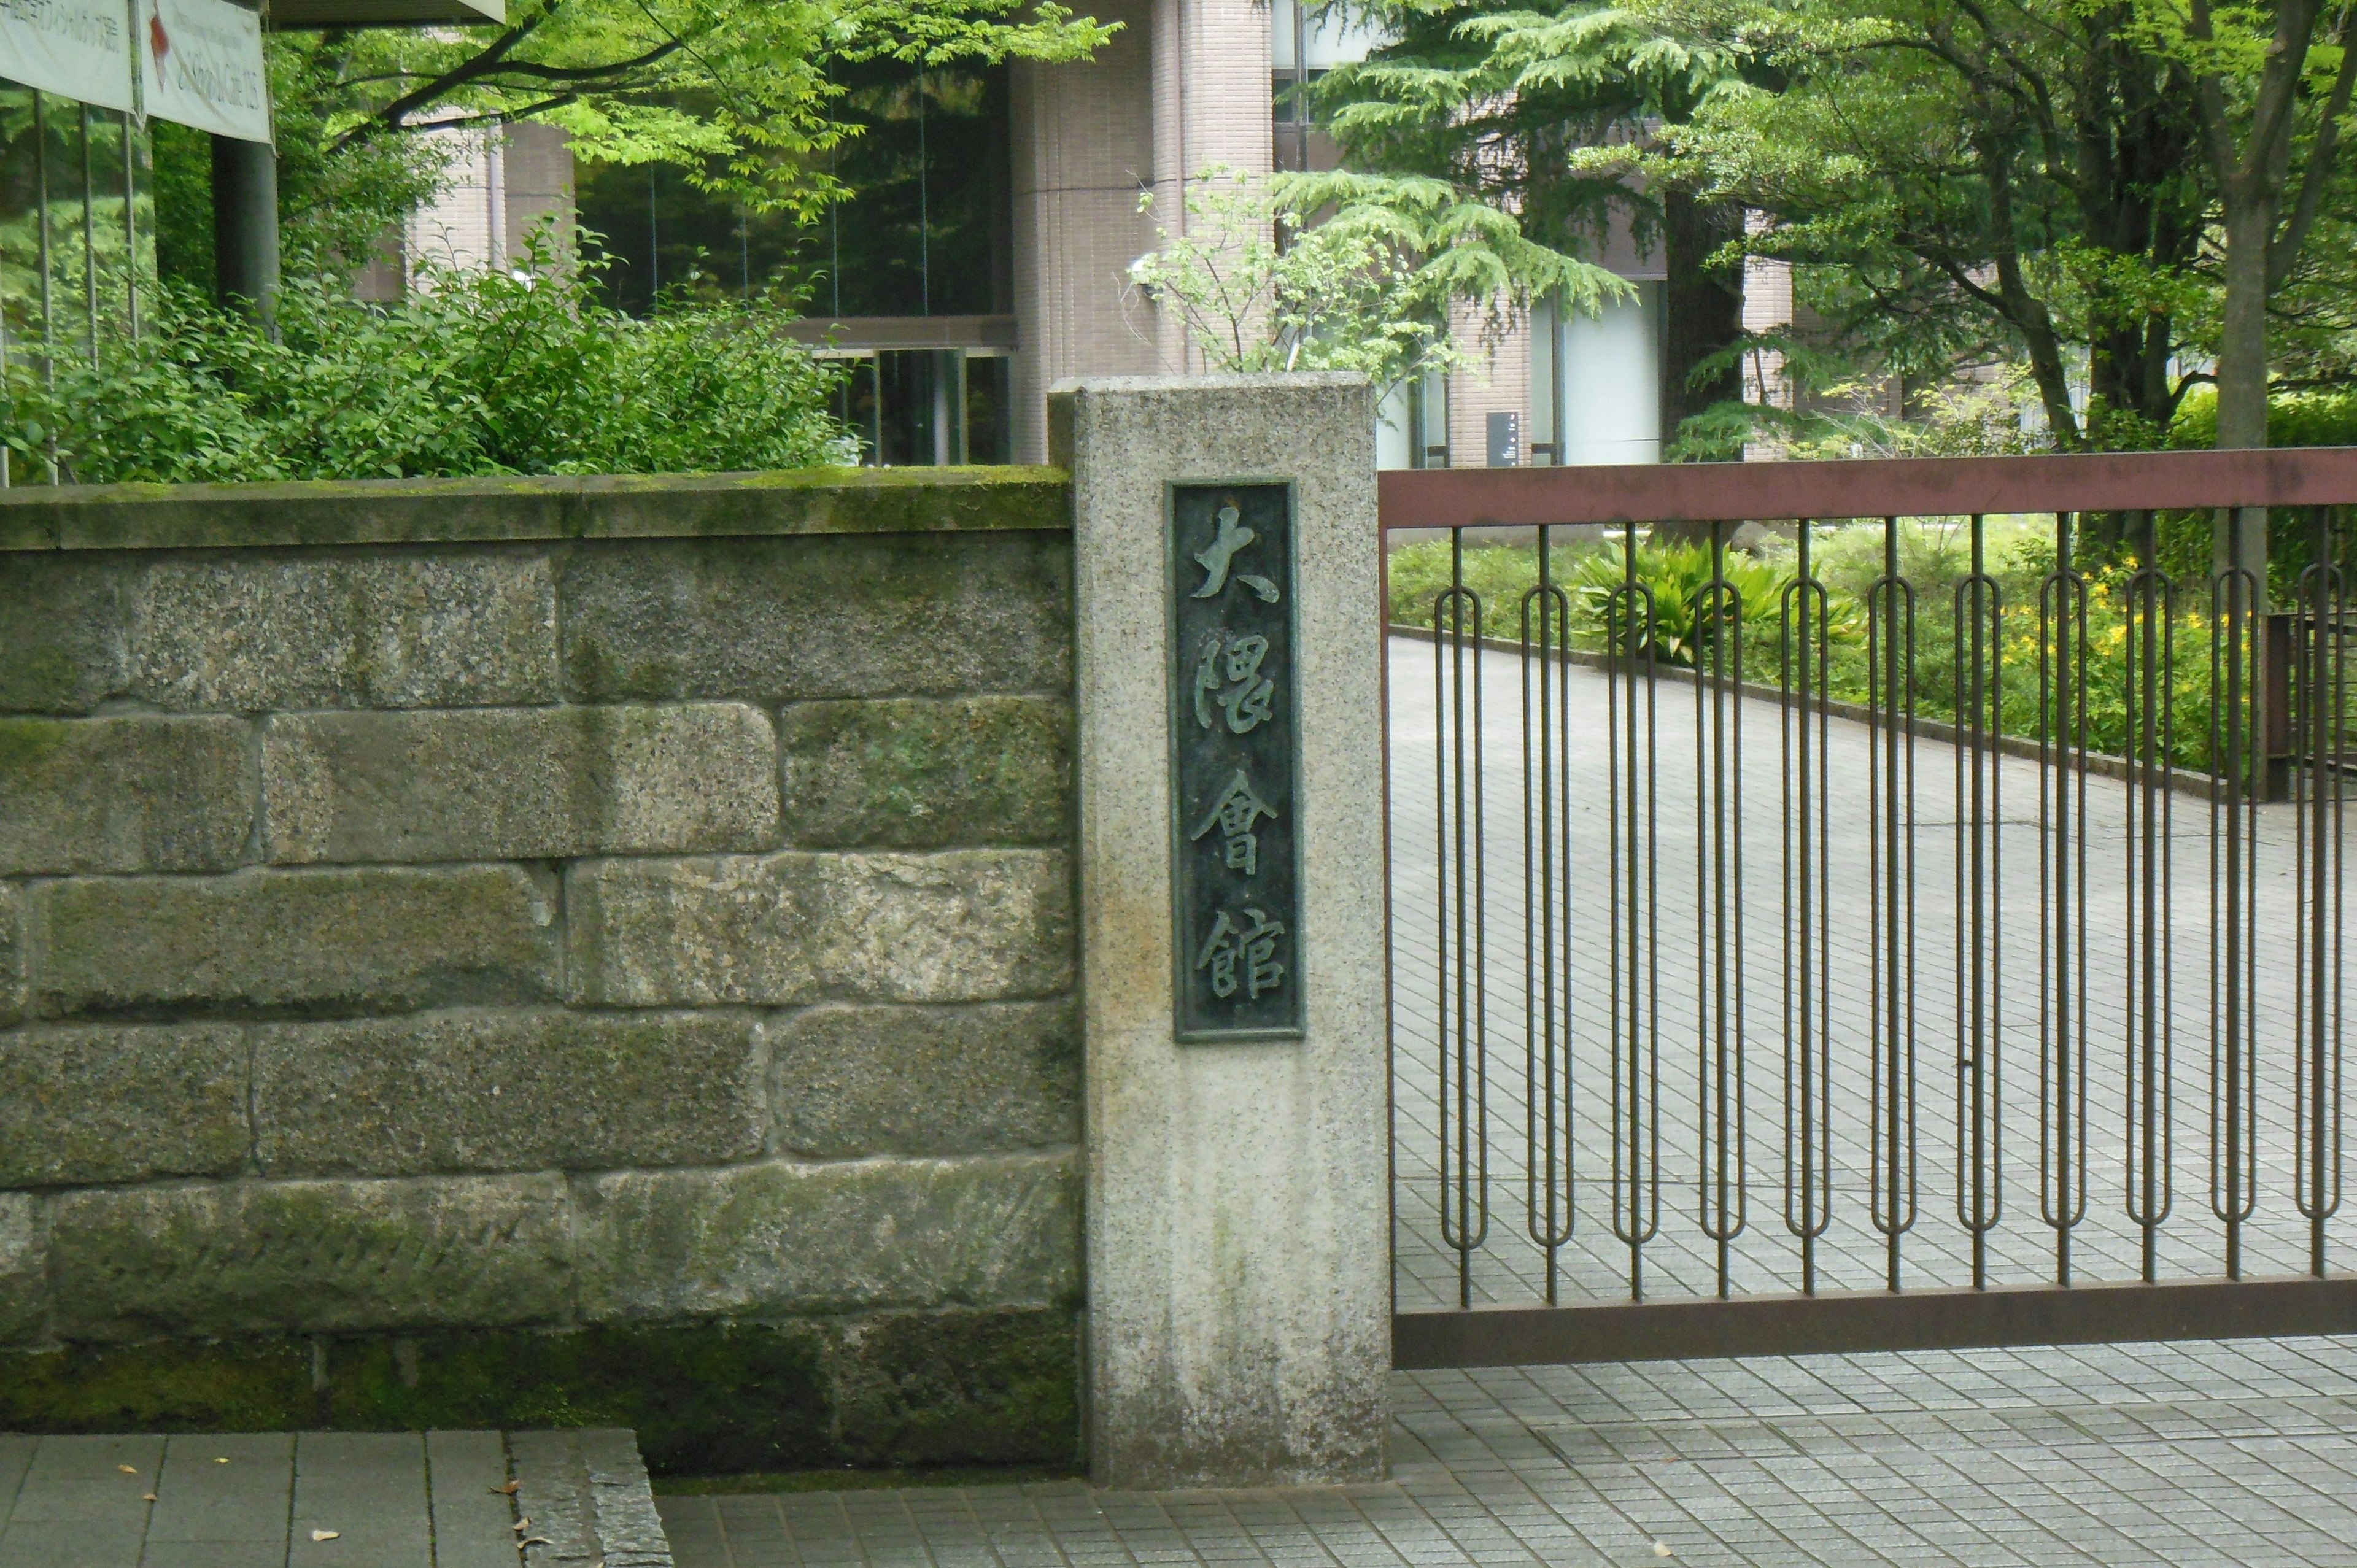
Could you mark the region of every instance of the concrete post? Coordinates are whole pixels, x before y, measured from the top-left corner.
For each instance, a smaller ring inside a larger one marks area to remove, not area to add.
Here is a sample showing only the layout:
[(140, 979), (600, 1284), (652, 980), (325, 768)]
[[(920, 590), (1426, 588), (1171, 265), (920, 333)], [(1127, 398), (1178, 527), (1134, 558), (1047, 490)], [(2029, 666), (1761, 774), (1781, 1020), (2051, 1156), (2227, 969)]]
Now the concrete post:
[(281, 278), (275, 152), (270, 145), (214, 134), (210, 139), (217, 297), (223, 306), (241, 300), (267, 312)]
[[(1082, 996), (1086, 1060), (1088, 1367), (1092, 1465), (1100, 1483), (1119, 1487), (1234, 1486), (1370, 1480), (1386, 1474), (1390, 1361), (1379, 618), (1372, 403), (1363, 377), (1322, 375), (1083, 380), (1050, 394), (1051, 451), (1073, 472)], [(1254, 856), (1232, 838), (1222, 863), (1201, 779), (1229, 774), (1232, 754), (1173, 749), (1242, 746), (1258, 677), (1270, 677), (1269, 722), (1294, 725), (1292, 773), (1272, 761), (1254, 784), (1274, 811), (1258, 828), (1265, 864), (1298, 867), (1291, 895), (1205, 893)], [(1286, 920), (1286, 934), (1262, 949), (1277, 1012), (1247, 1015), (1234, 957), (1216, 995), (1218, 931), (1175, 929), (1174, 899), (1192, 896)], [(1236, 630), (1269, 631), (1266, 658), (1215, 659), (1201, 646)], [(1262, 522), (1257, 544), (1224, 552), (1211, 541), (1238, 538), (1236, 506)], [(1215, 1043), (1179, 1043), (1182, 996), (1196, 1035), (1226, 1033)], [(1285, 484), (1290, 484), (1291, 559), (1270, 544), (1284, 532)], [(1232, 691), (1208, 690), (1243, 668), (1247, 678)]]

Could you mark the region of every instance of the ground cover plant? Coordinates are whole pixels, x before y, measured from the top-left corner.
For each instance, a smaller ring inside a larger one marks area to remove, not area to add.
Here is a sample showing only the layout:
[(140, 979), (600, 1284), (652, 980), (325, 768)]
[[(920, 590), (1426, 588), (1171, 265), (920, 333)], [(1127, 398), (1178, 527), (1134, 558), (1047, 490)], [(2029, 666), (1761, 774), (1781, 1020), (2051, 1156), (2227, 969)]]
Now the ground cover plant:
[[(2054, 561), (2050, 520), (1990, 519), (1983, 558), (1997, 587), (2000, 716), (2005, 734), (2034, 738), (2040, 727), (2040, 639)], [(1913, 687), (1918, 717), (1947, 723), (1956, 716), (1957, 586), (1970, 572), (1968, 535), (1961, 521), (1903, 523), (1900, 539), (1900, 574), (1914, 589), (1917, 607)], [(2106, 559), (2086, 568), (2085, 720), (2089, 749), (2119, 756), (2132, 745), (2129, 658), (2136, 602), (2133, 563)], [(1812, 569), (1826, 589), (1830, 697), (1862, 703), (1869, 695), (1867, 599), (1884, 569), (1879, 524), (1824, 529), (1812, 541)], [(1710, 615), (1696, 609), (1713, 574), (1706, 544), (1652, 542), (1640, 533), (1634, 574), (1654, 600), (1654, 655), (1664, 667), (1686, 669), (1709, 661)], [(1797, 577), (1797, 553), (1789, 540), (1775, 538), (1727, 553), (1725, 577), (1739, 604), (1742, 678), (1772, 688), (1779, 682), (1787, 591)], [(2198, 577), (2179, 585), (2168, 721), (2171, 760), (2183, 768), (2207, 769), (2212, 758), (2211, 633), (2207, 591)], [(1550, 543), (1549, 576), (1566, 590), (1570, 645), (1591, 653), (1608, 650), (1615, 628), (1610, 597), (1626, 571), (1620, 543), (1592, 538)], [(1523, 636), (1523, 599), (1538, 583), (1538, 552), (1534, 543), (1477, 543), (1463, 550), (1462, 583), (1480, 600), (1482, 636), (1514, 643)], [(1390, 619), (1395, 627), (1430, 628), (1453, 573), (1450, 541), (1437, 535), (1408, 542), (1389, 557)]]

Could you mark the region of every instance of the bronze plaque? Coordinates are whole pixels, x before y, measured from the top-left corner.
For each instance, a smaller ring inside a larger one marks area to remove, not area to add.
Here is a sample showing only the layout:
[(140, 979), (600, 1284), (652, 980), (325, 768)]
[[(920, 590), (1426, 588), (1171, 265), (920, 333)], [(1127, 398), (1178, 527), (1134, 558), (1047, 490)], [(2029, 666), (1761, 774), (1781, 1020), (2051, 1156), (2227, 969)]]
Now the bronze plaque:
[(1303, 1032), (1295, 634), (1293, 494), (1289, 484), (1173, 485), (1168, 508), (1174, 844), (1175, 1031), (1181, 1043), (1299, 1038)]

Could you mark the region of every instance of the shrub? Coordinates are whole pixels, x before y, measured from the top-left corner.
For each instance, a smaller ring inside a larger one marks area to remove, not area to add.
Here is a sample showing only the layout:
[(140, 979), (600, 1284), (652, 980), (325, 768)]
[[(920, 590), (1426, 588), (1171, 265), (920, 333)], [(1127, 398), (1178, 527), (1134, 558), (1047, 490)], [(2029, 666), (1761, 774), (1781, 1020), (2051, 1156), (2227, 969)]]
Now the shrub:
[(357, 301), (331, 276), (290, 278), (274, 304), (274, 334), (243, 313), (220, 311), (185, 292), (166, 291), (140, 343), (117, 346), (95, 366), (60, 361), (54, 390), (23, 361), (12, 361), (5, 389), (5, 437), (19, 480), (38, 478), (53, 446), (62, 480), (83, 482), (222, 482), (281, 479), (776, 469), (845, 460), (847, 435), (829, 410), (839, 371), (784, 338), (774, 307), (699, 307), (637, 321), (596, 303), (586, 268), (548, 269), (537, 246), (517, 272), (429, 273), (410, 298), (389, 307)]

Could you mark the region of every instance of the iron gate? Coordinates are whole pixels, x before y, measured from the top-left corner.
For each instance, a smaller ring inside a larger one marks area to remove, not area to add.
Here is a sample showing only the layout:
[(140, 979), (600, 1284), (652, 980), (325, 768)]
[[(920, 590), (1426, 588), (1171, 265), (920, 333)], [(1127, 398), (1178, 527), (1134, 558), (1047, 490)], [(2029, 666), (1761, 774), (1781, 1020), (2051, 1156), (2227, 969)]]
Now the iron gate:
[[(2352, 752), (2346, 507), (2357, 499), (2357, 450), (1384, 474), (1389, 619), (1395, 1360), (1409, 1366), (2357, 1330), (2357, 1279), (2332, 1272), (2342, 1183), (2344, 811)], [(2248, 547), (2276, 516), (2277, 610)], [(2189, 560), (2214, 531), (2219, 562)]]

